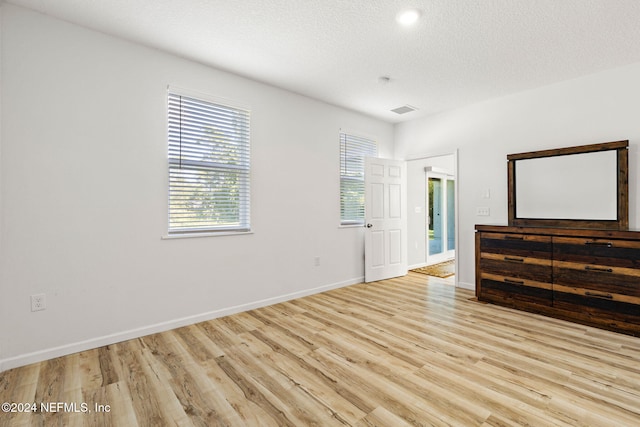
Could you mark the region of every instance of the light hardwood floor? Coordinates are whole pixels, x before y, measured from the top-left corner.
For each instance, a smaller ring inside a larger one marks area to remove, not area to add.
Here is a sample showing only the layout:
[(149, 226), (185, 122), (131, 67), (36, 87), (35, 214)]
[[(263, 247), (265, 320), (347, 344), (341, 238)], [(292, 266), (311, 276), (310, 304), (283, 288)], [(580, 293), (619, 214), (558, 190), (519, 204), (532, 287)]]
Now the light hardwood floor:
[[(0, 402), (59, 402), (78, 405), (58, 408), (61, 412), (24, 414), (0, 413), (1, 426), (43, 425), (78, 426), (174, 426), (393, 426), (640, 426), (640, 339), (472, 301), (473, 292), (454, 288), (444, 280), (411, 273), (405, 277), (368, 284), (361, 284), (84, 352), (0, 373)], [(95, 412), (95, 405), (109, 405), (109, 412)]]

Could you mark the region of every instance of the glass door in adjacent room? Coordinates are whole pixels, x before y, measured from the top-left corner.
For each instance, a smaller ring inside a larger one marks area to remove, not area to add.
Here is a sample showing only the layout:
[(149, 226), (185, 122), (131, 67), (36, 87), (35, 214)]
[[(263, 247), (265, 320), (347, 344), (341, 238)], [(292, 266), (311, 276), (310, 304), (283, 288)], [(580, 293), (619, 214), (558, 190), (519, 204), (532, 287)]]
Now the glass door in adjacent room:
[(454, 200), (455, 184), (454, 177), (445, 173), (431, 171), (427, 171), (427, 223), (426, 232), (427, 264), (429, 265), (438, 263), (455, 257), (455, 205)]

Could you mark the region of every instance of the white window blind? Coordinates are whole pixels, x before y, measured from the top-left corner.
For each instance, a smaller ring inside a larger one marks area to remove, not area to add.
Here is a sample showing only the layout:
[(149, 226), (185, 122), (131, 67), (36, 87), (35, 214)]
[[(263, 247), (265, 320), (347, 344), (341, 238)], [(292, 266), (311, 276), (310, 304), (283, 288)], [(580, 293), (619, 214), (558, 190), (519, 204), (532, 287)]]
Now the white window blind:
[(249, 111), (210, 102), (177, 93), (168, 92), (169, 180), (169, 233), (188, 233), (230, 231), (250, 231), (250, 115)]
[(364, 179), (364, 157), (377, 157), (377, 146), (375, 141), (368, 139), (344, 133), (340, 133), (340, 204), (341, 225), (355, 225), (364, 224), (364, 198), (365, 194)]

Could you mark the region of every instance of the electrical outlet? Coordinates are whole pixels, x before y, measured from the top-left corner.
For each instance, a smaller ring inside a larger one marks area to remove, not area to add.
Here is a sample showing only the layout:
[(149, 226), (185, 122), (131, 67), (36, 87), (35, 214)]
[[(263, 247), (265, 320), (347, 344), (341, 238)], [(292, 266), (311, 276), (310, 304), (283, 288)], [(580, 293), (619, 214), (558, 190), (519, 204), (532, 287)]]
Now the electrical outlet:
[(320, 257), (314, 257), (314, 266), (318, 267), (319, 265), (320, 267)]
[(34, 294), (36, 295), (31, 295), (31, 310), (32, 312), (44, 310), (46, 309), (46, 298), (45, 294)]
[(476, 210), (476, 215), (479, 216), (490, 216), (490, 209), (487, 207), (477, 207)]

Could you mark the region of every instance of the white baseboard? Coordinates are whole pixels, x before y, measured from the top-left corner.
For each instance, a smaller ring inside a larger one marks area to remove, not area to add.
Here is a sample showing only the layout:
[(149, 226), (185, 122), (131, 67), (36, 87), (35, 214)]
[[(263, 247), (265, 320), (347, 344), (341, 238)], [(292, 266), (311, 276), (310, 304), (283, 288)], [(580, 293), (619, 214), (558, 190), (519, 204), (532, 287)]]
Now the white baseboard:
[(283, 302), (363, 282), (365, 277), (358, 277), (349, 280), (270, 298), (186, 317), (104, 336), (25, 354), (0, 360), (0, 372), (10, 369), (55, 358), (120, 342), (201, 322)]
[(475, 284), (471, 283), (462, 282), (458, 282), (457, 285), (457, 287), (473, 291), (475, 291)]
[(427, 263), (419, 263), (417, 264), (416, 264), (408, 266), (408, 270), (411, 270), (419, 268), (426, 267), (427, 265)]

